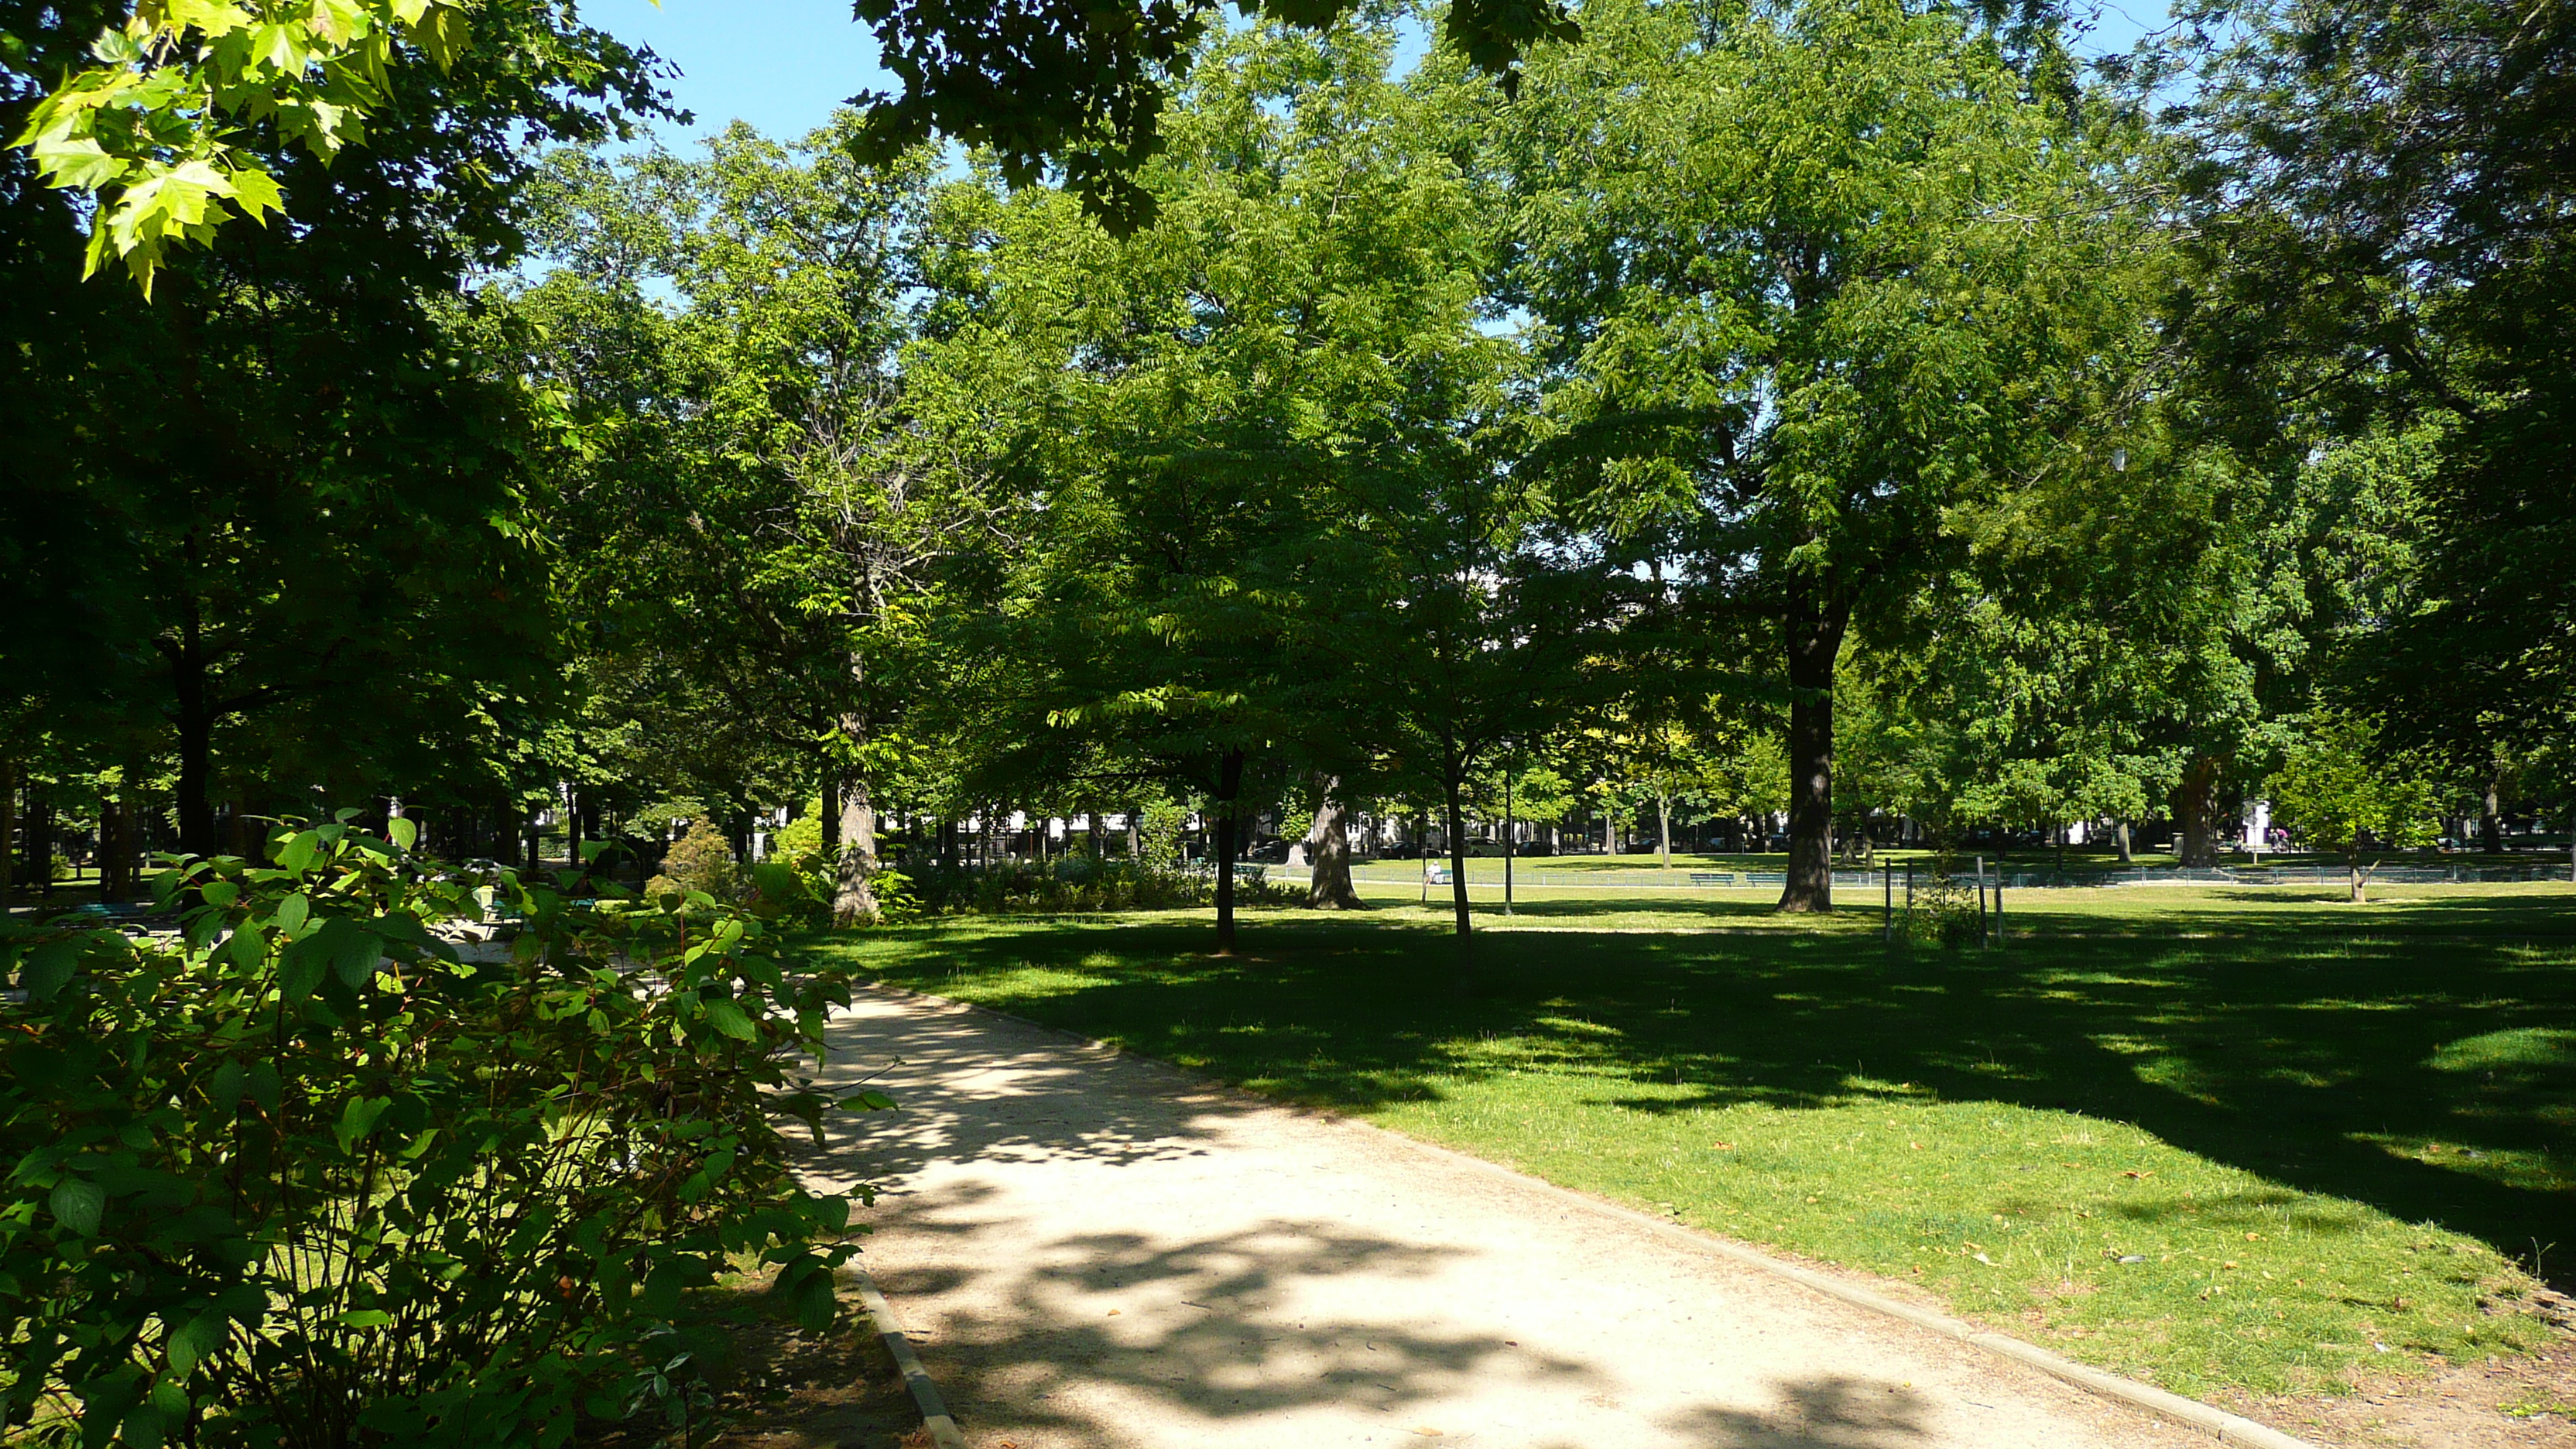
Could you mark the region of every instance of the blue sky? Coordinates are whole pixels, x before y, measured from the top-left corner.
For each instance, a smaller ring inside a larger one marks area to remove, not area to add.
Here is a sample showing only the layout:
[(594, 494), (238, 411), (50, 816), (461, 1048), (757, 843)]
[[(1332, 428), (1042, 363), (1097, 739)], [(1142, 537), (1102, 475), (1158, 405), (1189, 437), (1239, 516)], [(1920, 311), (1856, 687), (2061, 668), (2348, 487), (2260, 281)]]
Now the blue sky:
[(669, 86), (677, 102), (697, 116), (693, 128), (665, 128), (665, 139), (675, 144), (687, 137), (712, 134), (739, 117), (772, 136), (797, 136), (820, 125), (834, 107), (863, 90), (893, 90), (894, 82), (877, 66), (878, 50), (873, 34), (853, 18), (847, 0), (666, 0), (657, 8), (646, 0), (585, 0), (582, 19), (631, 43), (648, 45), (684, 73)]
[[(658, 8), (647, 0), (586, 0), (582, 18), (630, 42), (648, 45), (684, 72), (670, 87), (677, 102), (697, 116), (693, 128), (665, 128), (665, 140), (675, 146), (694, 136), (709, 135), (739, 117), (771, 136), (796, 137), (820, 125), (833, 108), (861, 90), (893, 90), (894, 82), (877, 66), (878, 48), (871, 32), (852, 18), (847, 0), (664, 0)], [(2162, 0), (2136, 0), (2106, 10), (2084, 49), (2096, 53), (2127, 49), (2144, 27), (2164, 21)]]

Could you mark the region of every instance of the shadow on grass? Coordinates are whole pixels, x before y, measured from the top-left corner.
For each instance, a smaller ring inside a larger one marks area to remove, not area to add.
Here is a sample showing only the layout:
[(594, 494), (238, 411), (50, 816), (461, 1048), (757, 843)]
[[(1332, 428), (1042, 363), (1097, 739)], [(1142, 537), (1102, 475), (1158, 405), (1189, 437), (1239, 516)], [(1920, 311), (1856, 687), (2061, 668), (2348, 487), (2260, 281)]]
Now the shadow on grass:
[[(1986, 1100), (2134, 1123), (2179, 1147), (2292, 1187), (2359, 1200), (2407, 1222), (2435, 1221), (2525, 1260), (2556, 1243), (2545, 1270), (2565, 1288), (2571, 1198), (2564, 1177), (2576, 1111), (2576, 897), (2446, 896), (2363, 910), (2247, 892), (2134, 917), (2034, 910), (2019, 920), (2028, 937), (1999, 952), (1890, 951), (1871, 929), (1655, 934), (1565, 930), (1487, 933), (1475, 942), (1470, 990), (1461, 990), (1455, 947), (1435, 932), (1360, 921), (1265, 917), (1247, 929), (1242, 957), (1206, 958), (1203, 929), (1183, 924), (1075, 923), (917, 930), (880, 937), (855, 951), (862, 963), (902, 985), (966, 995), (1305, 1103), (1362, 1111), (1502, 1069), (1581, 1072), (1644, 1113), (1759, 1103), (1791, 1108), (1860, 1101), (1906, 1083), (1953, 1101)], [(1581, 908), (1608, 924), (1620, 913), (1595, 901)], [(1531, 916), (1573, 922), (1574, 904)], [(1752, 912), (1712, 901), (1712, 920)], [(1656, 1090), (1618, 1095), (1622, 1079)]]

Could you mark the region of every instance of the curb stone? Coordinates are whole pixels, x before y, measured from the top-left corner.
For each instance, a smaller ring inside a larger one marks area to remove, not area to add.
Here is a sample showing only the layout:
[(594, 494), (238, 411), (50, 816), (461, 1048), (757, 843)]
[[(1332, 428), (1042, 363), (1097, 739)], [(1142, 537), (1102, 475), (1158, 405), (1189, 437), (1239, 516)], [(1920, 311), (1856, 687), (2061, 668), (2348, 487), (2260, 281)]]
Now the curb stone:
[[(1480, 1158), (1350, 1117), (1298, 1107), (1211, 1080), (1192, 1069), (1109, 1042), (991, 1008), (878, 982), (866, 983), (866, 988), (880, 993), (975, 1012), (1040, 1030), (1104, 1053), (1154, 1065), (1221, 1092), (1274, 1108), (1315, 1115), (1333, 1124), (1372, 1132), (1421, 1154), (1620, 1217), (1675, 1242), (1773, 1274), (1834, 1299), (1902, 1321), (2033, 1368), (2085, 1392), (2143, 1410), (2212, 1436), (2220, 1443), (2262, 1449), (2319, 1449), (2316, 1445), (2259, 1422), (2178, 1394), (2074, 1362), (2044, 1348), (1816, 1271), (1710, 1233), (1688, 1228), (1615, 1202), (1551, 1183)], [(881, 1329), (892, 1329), (890, 1309), (879, 1319)]]
[(844, 1264), (840, 1270), (845, 1282), (855, 1289), (874, 1324), (878, 1339), (891, 1356), (922, 1418), (924, 1427), (936, 1449), (969, 1449), (968, 1443), (903, 1331), (890, 1306), (870, 1274), (856, 1264)]

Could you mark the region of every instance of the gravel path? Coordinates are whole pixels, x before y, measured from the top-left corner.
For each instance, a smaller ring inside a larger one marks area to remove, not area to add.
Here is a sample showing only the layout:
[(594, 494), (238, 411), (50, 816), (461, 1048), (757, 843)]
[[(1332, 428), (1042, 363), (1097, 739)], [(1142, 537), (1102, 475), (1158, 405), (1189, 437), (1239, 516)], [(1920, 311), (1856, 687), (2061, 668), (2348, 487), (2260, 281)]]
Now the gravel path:
[(2212, 1440), (2096, 1399), (1938, 1336), (1871, 1315), (1701, 1250), (1679, 1236), (1529, 1180), (1493, 1172), (1372, 1128), (1270, 1106), (1155, 1065), (965, 1007), (866, 992), (833, 1028), (833, 1079), (849, 1084), (874, 1071), (903, 1107), (838, 1126), (827, 1160), (882, 1184), (865, 1255), (977, 1449), (1286, 1449), (1449, 1442), (1506, 1449), (1948, 1449), (2208, 1447)]

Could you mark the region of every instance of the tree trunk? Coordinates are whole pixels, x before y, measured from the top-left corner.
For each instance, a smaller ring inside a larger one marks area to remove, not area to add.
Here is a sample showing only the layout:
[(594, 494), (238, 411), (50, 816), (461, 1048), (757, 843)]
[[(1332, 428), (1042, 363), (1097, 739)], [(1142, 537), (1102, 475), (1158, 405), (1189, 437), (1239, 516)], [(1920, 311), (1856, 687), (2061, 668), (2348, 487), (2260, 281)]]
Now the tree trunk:
[(1662, 869), (1669, 871), (1672, 866), (1671, 836), (1668, 793), (1659, 786), (1657, 795), (1660, 863)]
[(207, 792), (214, 787), (211, 780), (214, 732), (213, 702), (206, 698), (207, 683), (204, 658), (198, 654), (195, 622), (192, 618), (183, 632), (178, 653), (170, 660), (170, 681), (175, 700), (175, 730), (179, 751), (178, 807), (179, 817), (179, 849), (190, 855), (215, 854), (215, 807)]
[[(863, 780), (840, 781), (840, 808), (837, 820), (840, 848), (837, 854), (833, 922), (836, 927), (847, 928), (875, 922), (882, 912), (869, 879), (878, 867), (876, 851), (876, 815), (869, 789)], [(864, 741), (866, 721), (856, 714), (842, 716), (841, 728), (854, 747)]]
[(28, 790), (23, 826), (24, 852), (29, 868), (31, 897), (50, 900), (52, 889), (53, 826), (51, 803), (43, 791), (31, 785)]
[(1222, 758), (1216, 820), (1218, 863), (1216, 913), (1219, 956), (1231, 956), (1236, 943), (1234, 886), (1238, 835), (1236, 812), (1245, 760), (1243, 750), (1233, 749)]
[(19, 786), (19, 773), (15, 760), (0, 760), (0, 915), (12, 905), (19, 853), (16, 846), (16, 816)]
[(252, 857), (256, 848), (250, 834), (250, 813), (245, 799), (236, 795), (226, 806), (221, 834), (222, 848), (226, 854), (247, 859)]
[(1351, 877), (1351, 857), (1346, 808), (1334, 793), (1340, 782), (1331, 779), (1327, 783), (1304, 844), (1311, 868), (1307, 904), (1310, 909), (1363, 909), (1365, 904), (1357, 895)]
[(837, 763), (828, 759), (821, 766), (819, 782), (821, 849), (826, 861), (838, 861), (843, 840), (842, 828), (843, 794)]
[(2350, 903), (2357, 904), (2365, 903), (2365, 876), (2360, 864), (2357, 850), (2347, 858), (2350, 880)]
[(2208, 868), (2216, 865), (2217, 853), (2214, 829), (2214, 794), (2219, 772), (2219, 761), (2207, 756), (2195, 756), (2170, 796), (2178, 834), (2177, 864), (2191, 868)]
[(101, 904), (125, 899), (120, 878), (123, 855), (121, 840), (123, 834), (121, 801), (114, 795), (102, 791), (98, 822), (95, 861), (99, 878), (98, 899)]
[(1788, 748), (1791, 777), (1790, 840), (1784, 891), (1776, 909), (1782, 912), (1827, 912), (1831, 910), (1832, 797), (1835, 668), (1849, 613), (1844, 609), (1823, 607), (1815, 597), (1813, 582), (1796, 583), (1784, 625), (1791, 693)]
[(1108, 853), (1104, 847), (1105, 825), (1102, 812), (1095, 809), (1085, 812), (1085, 852), (1096, 859), (1105, 858)]
[(1130, 860), (1142, 861), (1141, 836), (1141, 805), (1136, 805), (1125, 811), (1127, 856)]
[(2500, 813), (2499, 788), (2500, 783), (2497, 773), (2491, 771), (2484, 785), (2479, 826), (2480, 847), (2483, 854), (2494, 855), (2503, 851), (2502, 824)]
[(1444, 813), (1448, 847), (1452, 869), (1452, 892), (1456, 937), (1462, 940), (1470, 936), (1472, 928), (1467, 878), (1465, 833), (1461, 800), (1464, 766), (1453, 754), (1445, 760), (1444, 781)]
[(2118, 861), (2123, 864), (2133, 863), (2133, 856), (2130, 821), (2122, 820), (2115, 824), (2115, 837)]

